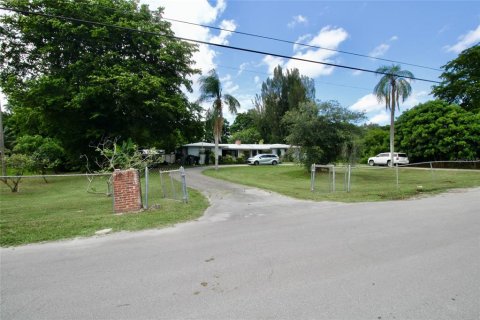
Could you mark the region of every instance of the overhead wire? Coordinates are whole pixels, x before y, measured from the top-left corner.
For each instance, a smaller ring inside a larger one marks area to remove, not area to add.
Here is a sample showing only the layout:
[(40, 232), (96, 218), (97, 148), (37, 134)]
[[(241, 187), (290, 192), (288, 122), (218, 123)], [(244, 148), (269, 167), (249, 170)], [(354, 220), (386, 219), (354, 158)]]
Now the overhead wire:
[[(162, 33), (141, 30), (100, 22), (64, 16), (18, 9), (5, 7), (0, 7), (0, 10), (3, 10), (15, 12), (25, 15), (33, 15), (64, 20), (79, 23), (94, 25), (117, 29), (126, 31), (146, 34), (168, 38), (173, 38), (179, 40), (223, 48), (252, 53), (264, 55), (268, 55), (281, 58), (294, 60), (304, 62), (329, 66), (358, 71), (376, 74), (393, 75), (390, 73), (373, 70), (331, 63), (318, 61), (280, 54), (258, 50), (239, 47), (227, 45), (205, 41), (170, 35), (160, 34)], [(440, 83), (439, 81), (407, 76), (403, 76), (403, 78), (425, 82), (436, 83)]]
[[(231, 30), (224, 28), (191, 22), (183, 20), (162, 16), (161, 19), (185, 24), (197, 26), (205, 28), (233, 33), (264, 39), (296, 45), (311, 48), (319, 49), (329, 51), (371, 59), (395, 63), (412, 66), (420, 68), (432, 70), (437, 71), (444, 71), (437, 68), (395, 60), (377, 57), (353, 52), (329, 48), (313, 45), (303, 43), (289, 40), (282, 39), (274, 37), (239, 31), (235, 30)], [(127, 12), (122, 10), (102, 5), (98, 5), (99, 7), (117, 12)], [(155, 11), (149, 10), (151, 12)]]
[(273, 37), (250, 33), (235, 30), (231, 30), (223, 28), (190, 22), (178, 19), (163, 17), (161, 18), (168, 21), (172, 21), (180, 23), (208, 28), (216, 30), (229, 32), (248, 36), (280, 42), (312, 48), (330, 51), (351, 55), (378, 60), (389, 62), (398, 63), (411, 66), (437, 71), (442, 71), (441, 69), (425, 66), (383, 58), (341, 50), (312, 45), (294, 41), (281, 39)]

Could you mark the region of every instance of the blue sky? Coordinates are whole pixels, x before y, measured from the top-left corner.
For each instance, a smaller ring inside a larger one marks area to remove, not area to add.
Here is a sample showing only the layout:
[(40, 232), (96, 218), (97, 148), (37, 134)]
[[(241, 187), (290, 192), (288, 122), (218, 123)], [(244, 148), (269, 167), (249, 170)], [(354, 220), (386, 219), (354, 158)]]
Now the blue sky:
[[(480, 41), (480, 6), (478, 1), (296, 1), (277, 0), (261, 1), (221, 0), (217, 1), (195, 0), (141, 0), (153, 9), (159, 6), (165, 7), (165, 17), (282, 39), (420, 65), (438, 69), (454, 58), (464, 49), (472, 46)], [(261, 83), (269, 76), (276, 65), (280, 64), (285, 68), (298, 67), (301, 73), (314, 79), (316, 84), (316, 97), (321, 100), (338, 100), (342, 105), (352, 109), (366, 112), (370, 122), (386, 124), (388, 119), (384, 104), (378, 103), (371, 93), (379, 77), (373, 74), (327, 67), (284, 59), (214, 47), (201, 46), (200, 51), (196, 54), (197, 66), (205, 72), (215, 67), (223, 81), (224, 91), (233, 94), (241, 101), (241, 113), (252, 108), (252, 99), (260, 90)], [(246, 48), (369, 69), (375, 69), (382, 65), (392, 63), (317, 49), (305, 48), (288, 44), (172, 22), (172, 29), (180, 36)], [(400, 106), (402, 111), (430, 99), (431, 83), (413, 81), (413, 95)], [(401, 64), (403, 68), (412, 72), (416, 77), (439, 81), (440, 71)], [(196, 90), (190, 97), (194, 99), (199, 96)], [(226, 119), (233, 120), (234, 116), (228, 114)]]
[[(458, 53), (480, 41), (480, 3), (476, 1), (300, 1), (274, 0), (262, 1), (228, 0), (139, 0), (154, 9), (160, 6), (165, 7), (165, 17), (292, 41), (435, 68), (439, 68), (456, 57)], [(315, 79), (317, 98), (321, 100), (338, 100), (342, 105), (358, 111), (366, 111), (368, 122), (387, 124), (389, 117), (383, 103), (378, 103), (371, 93), (380, 76), (373, 74), (323, 66), (209, 46), (201, 45), (194, 58), (198, 67), (205, 73), (214, 67), (222, 80), (224, 92), (233, 94), (241, 103), (240, 113), (253, 107), (252, 100), (260, 91), (261, 84), (278, 64), (285, 68), (298, 67), (301, 73)], [(325, 50), (308, 48), (195, 26), (172, 22), (172, 29), (179, 36), (251, 49), (374, 70), (382, 65), (392, 63)], [(419, 103), (430, 99), (431, 83), (414, 81), (412, 96), (401, 105), (401, 112)], [(412, 72), (416, 77), (439, 81), (440, 71), (402, 64), (403, 68)], [(193, 101), (199, 97), (198, 85), (194, 85), (195, 91), (188, 97)], [(234, 116), (226, 113), (226, 118), (232, 123)], [(191, 78), (196, 84), (198, 77)]]

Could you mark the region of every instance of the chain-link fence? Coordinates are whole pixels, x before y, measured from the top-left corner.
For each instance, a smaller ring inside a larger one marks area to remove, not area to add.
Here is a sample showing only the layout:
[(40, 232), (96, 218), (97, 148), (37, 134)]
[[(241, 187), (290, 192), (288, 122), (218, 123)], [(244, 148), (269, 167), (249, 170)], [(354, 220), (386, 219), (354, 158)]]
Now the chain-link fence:
[(440, 162), (429, 162), (417, 163), (392, 167), (382, 166), (377, 166), (323, 165), (312, 165), (311, 171), (310, 188), (312, 192), (324, 193), (339, 192), (359, 192), (385, 194), (390, 193), (401, 193), (407, 191), (416, 190), (417, 192), (432, 191), (453, 187), (459, 181), (467, 185), (478, 185), (480, 182), (480, 161), (442, 161)]
[(155, 201), (162, 199), (169, 199), (179, 201), (188, 202), (188, 191), (186, 183), (186, 174), (184, 168), (180, 167), (179, 169), (173, 170), (153, 170), (146, 167), (142, 176), (144, 183), (144, 208), (147, 208), (151, 205), (155, 206)]

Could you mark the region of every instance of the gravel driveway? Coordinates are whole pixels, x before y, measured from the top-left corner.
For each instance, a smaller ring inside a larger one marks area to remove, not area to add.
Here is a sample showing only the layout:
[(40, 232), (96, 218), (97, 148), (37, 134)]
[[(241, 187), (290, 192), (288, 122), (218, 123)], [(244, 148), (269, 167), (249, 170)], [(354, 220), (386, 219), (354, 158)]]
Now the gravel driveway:
[(188, 169), (187, 174), (188, 184), (202, 191), (210, 198), (211, 206), (199, 220), (160, 230), (118, 233), (105, 236), (1, 249), (1, 298), (0, 319), (7, 319), (480, 319), (480, 188), (451, 192), (429, 198), (415, 200), (349, 204), (295, 200), (287, 197), (202, 176), (199, 169)]

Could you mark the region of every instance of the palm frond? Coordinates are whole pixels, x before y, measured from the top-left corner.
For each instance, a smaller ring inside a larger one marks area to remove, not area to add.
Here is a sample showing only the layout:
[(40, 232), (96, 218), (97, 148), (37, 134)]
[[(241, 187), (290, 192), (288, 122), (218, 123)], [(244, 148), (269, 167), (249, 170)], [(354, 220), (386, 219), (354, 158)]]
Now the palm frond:
[(240, 108), (240, 104), (238, 100), (236, 98), (229, 94), (225, 94), (223, 97), (223, 100), (228, 107), (230, 112), (234, 114), (238, 113), (237, 112), (237, 109)]

